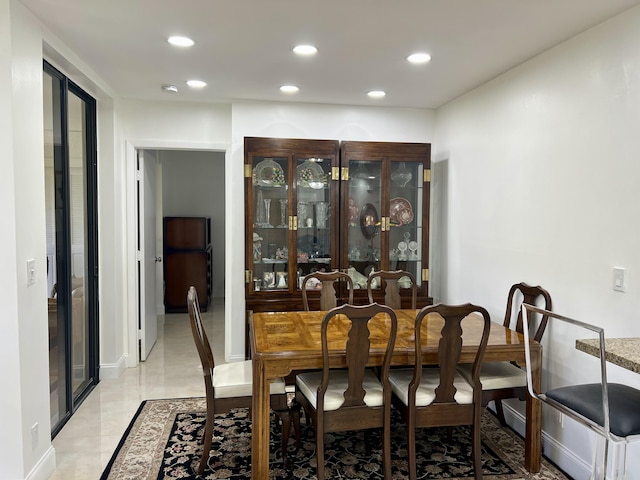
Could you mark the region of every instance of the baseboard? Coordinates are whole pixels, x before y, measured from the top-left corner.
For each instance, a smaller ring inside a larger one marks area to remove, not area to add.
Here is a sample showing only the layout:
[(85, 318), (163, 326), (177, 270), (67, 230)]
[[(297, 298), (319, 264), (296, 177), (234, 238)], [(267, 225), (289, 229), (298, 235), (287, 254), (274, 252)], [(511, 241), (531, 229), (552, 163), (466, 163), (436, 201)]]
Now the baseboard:
[(99, 373), (100, 380), (111, 379), (116, 379), (126, 370), (126, 365), (127, 355), (123, 355), (116, 363), (110, 364), (101, 364), (100, 367), (100, 375)]
[[(542, 436), (542, 442), (543, 454), (546, 458), (571, 477), (576, 479), (583, 478), (589, 478), (591, 474), (591, 465), (590, 461), (586, 461), (577, 455), (571, 450), (554, 438), (549, 435), (543, 429)], [(503, 409), (505, 417), (505, 421), (520, 435), (524, 438), (525, 434), (525, 417), (519, 412), (511, 407), (505, 402), (503, 402)]]
[(25, 478), (25, 480), (46, 480), (55, 473), (56, 467), (55, 449), (51, 445)]

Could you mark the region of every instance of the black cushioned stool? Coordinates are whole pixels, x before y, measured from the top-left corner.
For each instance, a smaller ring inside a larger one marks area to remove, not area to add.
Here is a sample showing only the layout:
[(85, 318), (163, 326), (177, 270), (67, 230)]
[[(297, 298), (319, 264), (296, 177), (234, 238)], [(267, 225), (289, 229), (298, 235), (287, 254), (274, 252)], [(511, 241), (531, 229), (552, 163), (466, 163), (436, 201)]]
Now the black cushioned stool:
[[(555, 408), (564, 414), (595, 431), (598, 435), (593, 460), (593, 472), (590, 478), (598, 480), (606, 478), (607, 467), (608, 448), (610, 441), (614, 448), (614, 459), (611, 478), (618, 480), (626, 478), (626, 447), (629, 442), (640, 440), (640, 390), (626, 385), (607, 382), (605, 353), (604, 330), (599, 327), (565, 317), (524, 303), (522, 309), (525, 316), (524, 326), (527, 372), (527, 385), (530, 395)], [(601, 383), (580, 384), (550, 389), (543, 393), (535, 391), (532, 385), (532, 375), (530, 363), (528, 316), (533, 313), (537, 313), (548, 316), (550, 325), (560, 321), (598, 333), (601, 371)]]

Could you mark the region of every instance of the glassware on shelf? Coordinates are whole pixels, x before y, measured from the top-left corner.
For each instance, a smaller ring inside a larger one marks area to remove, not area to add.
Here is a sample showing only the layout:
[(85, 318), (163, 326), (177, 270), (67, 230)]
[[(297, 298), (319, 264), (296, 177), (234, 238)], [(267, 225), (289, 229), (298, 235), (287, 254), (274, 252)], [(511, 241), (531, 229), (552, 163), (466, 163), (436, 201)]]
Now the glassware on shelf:
[(306, 202), (298, 202), (297, 208), (298, 224), (298, 225), (302, 227), (306, 226), (307, 219), (309, 216), (308, 203)]
[(255, 219), (255, 226), (262, 227), (265, 223), (263, 206), (264, 202), (262, 190), (258, 190), (257, 195), (257, 199), (255, 211), (256, 212)]
[(392, 173), (391, 178), (394, 183), (400, 187), (404, 187), (410, 182), (412, 178), (412, 174), (406, 167), (405, 162), (400, 162), (399, 167)]
[(288, 200), (286, 199), (280, 199), (280, 214), (281, 222), (279, 226), (278, 224), (278, 227), (285, 228), (288, 226), (287, 221), (287, 208)]
[(267, 198), (268, 199), (264, 199), (264, 206), (265, 212), (264, 223), (262, 226), (266, 228), (272, 228), (272, 226), (270, 223), (270, 209), (271, 199)]
[(326, 201), (321, 201), (316, 203), (315, 207), (316, 209), (316, 223), (318, 228), (326, 228), (327, 224), (328, 212), (329, 205)]
[(417, 254), (418, 247), (418, 243), (415, 241), (411, 241), (408, 243), (409, 255), (409, 260), (418, 260), (419, 258)]

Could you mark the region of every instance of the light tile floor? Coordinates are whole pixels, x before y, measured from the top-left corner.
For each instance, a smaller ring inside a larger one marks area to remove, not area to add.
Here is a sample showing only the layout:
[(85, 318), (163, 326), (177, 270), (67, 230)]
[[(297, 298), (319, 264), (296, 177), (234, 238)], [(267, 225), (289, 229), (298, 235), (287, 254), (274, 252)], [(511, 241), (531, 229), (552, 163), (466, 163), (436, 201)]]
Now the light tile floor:
[[(118, 379), (101, 381), (55, 438), (52, 443), (56, 453), (56, 470), (49, 480), (85, 480), (98, 479), (111, 457), (129, 423), (142, 401), (149, 399), (204, 396), (204, 386), (201, 366), (193, 340), (187, 314), (169, 314), (158, 317), (158, 339), (146, 362), (141, 362), (137, 368), (128, 368)], [(224, 299), (215, 299), (206, 312), (202, 312), (204, 325), (217, 363), (224, 363)]]

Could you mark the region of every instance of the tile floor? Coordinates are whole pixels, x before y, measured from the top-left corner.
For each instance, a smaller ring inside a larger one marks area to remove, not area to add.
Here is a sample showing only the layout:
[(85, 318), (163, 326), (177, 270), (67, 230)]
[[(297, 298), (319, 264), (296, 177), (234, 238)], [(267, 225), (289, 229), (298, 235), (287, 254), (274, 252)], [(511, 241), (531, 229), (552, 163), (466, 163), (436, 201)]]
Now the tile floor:
[[(194, 345), (187, 314), (169, 314), (158, 317), (158, 339), (146, 362), (140, 363), (139, 367), (127, 369), (117, 380), (102, 380), (52, 442), (56, 452), (56, 470), (49, 480), (85, 480), (98, 479), (141, 402), (148, 399), (204, 396), (204, 388), (201, 365)], [(214, 299), (213, 303), (203, 315), (203, 320), (217, 363), (224, 362), (224, 299)]]

